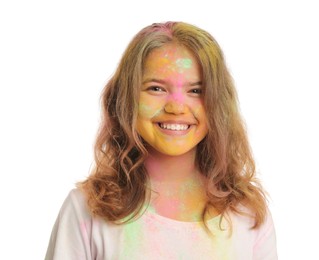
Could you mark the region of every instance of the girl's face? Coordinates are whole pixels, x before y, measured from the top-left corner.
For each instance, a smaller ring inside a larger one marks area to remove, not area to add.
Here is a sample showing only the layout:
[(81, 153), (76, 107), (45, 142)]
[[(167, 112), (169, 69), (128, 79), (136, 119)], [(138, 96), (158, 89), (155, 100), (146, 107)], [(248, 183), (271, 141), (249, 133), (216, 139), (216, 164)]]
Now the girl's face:
[(176, 44), (167, 44), (152, 51), (147, 57), (144, 65), (143, 82), (140, 93), (138, 117), (137, 122), (137, 131), (147, 143), (159, 152), (164, 154), (173, 156), (185, 154), (190, 151), (195, 151), (197, 145), (206, 135), (208, 131), (207, 124), (207, 120), (203, 103), (200, 66), (192, 53), (186, 48)]

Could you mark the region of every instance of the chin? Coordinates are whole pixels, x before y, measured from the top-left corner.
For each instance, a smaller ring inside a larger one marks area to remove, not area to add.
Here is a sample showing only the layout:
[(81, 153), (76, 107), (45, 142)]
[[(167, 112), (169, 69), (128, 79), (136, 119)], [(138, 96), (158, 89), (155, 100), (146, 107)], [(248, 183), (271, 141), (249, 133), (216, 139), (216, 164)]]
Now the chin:
[(174, 149), (160, 148), (152, 147), (153, 150), (156, 150), (156, 152), (160, 153), (167, 156), (180, 156), (195, 152), (195, 150), (194, 148), (186, 149), (185, 148), (181, 149)]

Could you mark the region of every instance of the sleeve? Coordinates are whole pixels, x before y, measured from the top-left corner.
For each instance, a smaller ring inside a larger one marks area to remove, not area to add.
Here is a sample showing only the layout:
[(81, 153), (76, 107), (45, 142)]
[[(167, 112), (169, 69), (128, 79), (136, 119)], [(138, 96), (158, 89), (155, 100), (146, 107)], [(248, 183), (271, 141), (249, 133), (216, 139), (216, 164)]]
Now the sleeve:
[(91, 251), (91, 227), (92, 219), (86, 208), (86, 203), (79, 190), (72, 190), (65, 200), (62, 206), (53, 228), (50, 239), (46, 255), (44, 260), (89, 260), (93, 259)]
[(253, 259), (256, 260), (276, 260), (278, 259), (277, 252), (277, 247), (275, 229), (272, 217), (270, 212), (268, 210), (268, 215), (267, 215), (265, 223), (261, 226), (257, 234), (254, 246)]

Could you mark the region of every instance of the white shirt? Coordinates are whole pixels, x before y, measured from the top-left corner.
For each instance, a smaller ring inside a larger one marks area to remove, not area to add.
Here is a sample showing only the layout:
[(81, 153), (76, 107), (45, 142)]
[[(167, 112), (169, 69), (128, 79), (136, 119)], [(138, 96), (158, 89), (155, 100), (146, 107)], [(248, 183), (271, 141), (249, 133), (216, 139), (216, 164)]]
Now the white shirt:
[(213, 234), (211, 238), (206, 232), (199, 222), (183, 222), (164, 217), (147, 210), (136, 220), (126, 224), (116, 225), (97, 217), (92, 217), (88, 209), (84, 196), (80, 190), (75, 189), (70, 192), (61, 209), (53, 229), (45, 260), (85, 260), (123, 260), (127, 259), (134, 260), (180, 259), (201, 260), (209, 259), (226, 260), (231, 259), (248, 260), (252, 259), (277, 260), (276, 240), (273, 222), (269, 212), (264, 224), (257, 229), (251, 229), (253, 222), (251, 218), (231, 213), (232, 233), (228, 232), (230, 227), (226, 220), (222, 221), (223, 230), (219, 229), (220, 216), (214, 217), (208, 221), (208, 225)]

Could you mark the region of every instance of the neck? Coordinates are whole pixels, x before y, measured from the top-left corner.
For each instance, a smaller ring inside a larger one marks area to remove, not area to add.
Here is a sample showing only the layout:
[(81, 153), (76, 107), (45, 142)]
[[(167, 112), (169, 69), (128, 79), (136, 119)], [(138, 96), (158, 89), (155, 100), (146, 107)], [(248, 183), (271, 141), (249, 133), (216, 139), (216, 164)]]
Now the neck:
[(149, 177), (152, 182), (170, 184), (174, 184), (183, 183), (190, 180), (194, 179), (198, 179), (199, 172), (196, 168), (195, 163), (195, 159), (196, 153), (195, 149), (186, 153), (182, 155), (176, 156), (171, 156), (163, 154), (151, 148), (149, 151), (149, 155), (145, 162), (145, 166), (147, 170)]
[(195, 149), (185, 154), (178, 156), (171, 156), (160, 153), (153, 150), (149, 150), (149, 156), (144, 163), (149, 176), (151, 192), (151, 208), (160, 215), (183, 221), (190, 221), (199, 220), (206, 201), (205, 184), (205, 180), (196, 167), (195, 158)]

